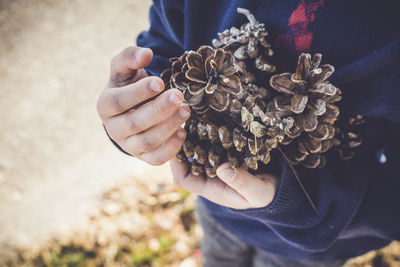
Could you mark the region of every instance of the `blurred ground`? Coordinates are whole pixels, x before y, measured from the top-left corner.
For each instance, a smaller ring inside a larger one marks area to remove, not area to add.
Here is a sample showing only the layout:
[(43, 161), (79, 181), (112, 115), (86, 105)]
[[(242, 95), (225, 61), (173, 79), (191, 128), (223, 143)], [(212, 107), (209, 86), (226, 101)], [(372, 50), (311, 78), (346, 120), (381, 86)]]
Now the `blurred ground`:
[[(71, 0), (67, 1), (37, 0), (0, 0), (0, 81), (2, 96), (0, 100), (0, 214), (0, 265), (8, 257), (10, 266), (127, 266), (194, 266), (198, 265), (198, 253), (196, 249), (200, 234), (193, 217), (193, 199), (187, 193), (171, 186), (168, 166), (151, 167), (124, 155), (115, 149), (106, 138), (95, 110), (96, 97), (106, 83), (110, 58), (125, 47), (134, 44), (137, 34), (148, 27), (147, 11), (150, 5), (150, 0)], [(399, 246), (391, 246), (384, 252), (374, 252), (354, 261), (355, 266), (396, 266), (388, 262), (399, 262)]]
[(0, 197), (0, 243), (10, 246), (36, 243), (54, 233), (86, 224), (87, 215), (100, 197), (101, 193), (121, 179), (133, 176), (142, 177), (145, 172), (147, 180), (160, 173), (160, 168), (151, 168), (120, 153), (108, 142), (96, 113), (95, 106), (97, 96), (107, 81), (110, 58), (126, 46), (134, 44), (137, 34), (148, 27), (147, 16), (150, 0), (73, 0), (69, 1), (33, 0), (29, 1), (15, 0), (11, 1), (0, 1), (0, 80), (2, 96), (0, 100)]
[(28, 248), (17, 249), (7, 254), (6, 266), (121, 266), (168, 266), (191, 267), (200, 266), (200, 252), (198, 248), (198, 243), (201, 236), (201, 228), (195, 223), (193, 199), (195, 198), (186, 191), (178, 189), (171, 184), (158, 181), (150, 183), (133, 179), (116, 185), (103, 194), (101, 201), (90, 217), (85, 227), (71, 231), (69, 235), (59, 236), (54, 236), (46, 242), (42, 242), (38, 249)]

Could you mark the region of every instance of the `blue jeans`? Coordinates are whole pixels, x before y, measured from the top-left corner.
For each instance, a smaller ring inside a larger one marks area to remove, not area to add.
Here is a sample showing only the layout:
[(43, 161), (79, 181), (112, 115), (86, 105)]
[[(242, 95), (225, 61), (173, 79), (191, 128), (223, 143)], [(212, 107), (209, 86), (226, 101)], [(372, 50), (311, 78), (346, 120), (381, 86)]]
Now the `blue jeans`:
[(197, 200), (196, 211), (198, 221), (202, 227), (204, 235), (201, 244), (201, 248), (204, 267), (293, 267), (336, 267), (341, 266), (346, 262), (344, 261), (327, 263), (325, 262), (301, 261), (292, 260), (281, 258), (250, 246), (239, 239), (220, 225), (214, 218), (209, 215), (204, 206), (199, 200)]

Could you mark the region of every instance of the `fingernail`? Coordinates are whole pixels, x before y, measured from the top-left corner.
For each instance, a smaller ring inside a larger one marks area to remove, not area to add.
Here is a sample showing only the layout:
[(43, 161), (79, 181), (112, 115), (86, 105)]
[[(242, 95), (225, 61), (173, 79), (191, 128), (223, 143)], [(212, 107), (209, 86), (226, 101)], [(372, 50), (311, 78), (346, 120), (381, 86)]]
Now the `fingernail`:
[(150, 89), (155, 92), (159, 92), (161, 91), (161, 87), (159, 83), (154, 79), (153, 79), (150, 84)]
[(231, 167), (229, 163), (224, 163), (226, 164), (222, 164), (217, 170), (217, 173), (218, 177), (225, 180), (229, 179), (234, 176), (235, 172)]
[(181, 118), (185, 119), (189, 116), (189, 112), (183, 107), (181, 107), (178, 112), (181, 117)]
[(176, 94), (177, 93), (171, 93), (169, 97), (169, 100), (174, 104), (178, 104), (180, 103), (180, 99), (179, 98)]
[(181, 131), (180, 129), (177, 133), (177, 137), (180, 139), (183, 139), (185, 136), (185, 131), (181, 129)]
[(145, 48), (141, 48), (135, 52), (134, 57), (136, 61), (142, 60), (141, 59), (142, 57), (146, 51), (146, 49)]

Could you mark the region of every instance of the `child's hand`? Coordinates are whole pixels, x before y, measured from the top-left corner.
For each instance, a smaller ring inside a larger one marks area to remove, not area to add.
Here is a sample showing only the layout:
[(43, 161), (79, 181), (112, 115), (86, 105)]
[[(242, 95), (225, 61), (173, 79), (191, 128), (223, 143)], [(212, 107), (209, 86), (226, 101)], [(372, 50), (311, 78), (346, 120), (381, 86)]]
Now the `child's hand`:
[(135, 47), (128, 47), (112, 59), (111, 64), (110, 79), (105, 89), (99, 97), (97, 104), (97, 110), (110, 137), (126, 152), (152, 165), (161, 165), (175, 156), (184, 142), (186, 133), (180, 126), (190, 115), (189, 106), (183, 103), (184, 98), (182, 93), (177, 88), (166, 91), (153, 100), (140, 105), (145, 101), (161, 92), (164, 88), (164, 82), (159, 77), (149, 77), (143, 68), (149, 65), (153, 57), (151, 49)]
[(239, 209), (258, 208), (267, 206), (271, 203), (275, 195), (277, 188), (277, 177), (267, 174), (262, 174), (254, 176), (242, 168), (235, 171), (231, 169), (228, 163), (221, 165), (217, 170), (217, 176), (220, 178), (207, 178), (200, 176), (196, 176), (188, 172), (188, 165), (179, 163), (175, 158), (170, 162), (175, 184), (189, 191), (204, 197), (213, 202), (230, 208)]

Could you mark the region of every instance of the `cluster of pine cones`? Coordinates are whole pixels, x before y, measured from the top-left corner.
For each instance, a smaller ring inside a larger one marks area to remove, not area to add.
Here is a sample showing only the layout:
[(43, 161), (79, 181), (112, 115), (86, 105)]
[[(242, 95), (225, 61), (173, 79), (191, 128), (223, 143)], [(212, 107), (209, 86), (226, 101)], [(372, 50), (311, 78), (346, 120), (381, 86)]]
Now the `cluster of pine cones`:
[[(334, 71), (334, 66), (327, 64), (321, 64), (322, 54), (301, 54), (298, 59), (298, 64), (295, 73), (274, 74), (277, 68), (270, 62), (274, 52), (266, 39), (268, 34), (263, 23), (258, 22), (247, 9), (238, 8), (238, 13), (246, 15), (249, 21), (238, 29), (234, 27), (219, 34), (219, 40), (213, 40), (213, 46), (202, 46), (196, 51), (187, 51), (182, 56), (171, 59), (173, 67), (164, 71), (161, 76), (167, 88), (177, 88), (183, 92), (186, 101), (192, 109), (192, 114), (185, 124), (187, 137), (182, 148), (177, 157), (180, 162), (190, 162), (191, 172), (196, 175), (205, 174), (209, 177), (215, 177), (217, 167), (227, 161), (235, 169), (241, 167), (257, 170), (260, 164), (269, 164), (271, 151), (278, 148), (292, 164), (300, 164), (308, 168), (323, 168), (326, 163), (325, 153), (332, 148), (336, 149), (343, 160), (354, 156), (354, 149), (363, 143), (359, 133), (356, 129), (365, 122), (360, 115), (341, 119), (341, 128), (338, 127), (339, 109), (337, 104), (341, 99), (341, 91), (327, 80)], [(259, 77), (269, 77), (269, 84), (261, 84)]]

